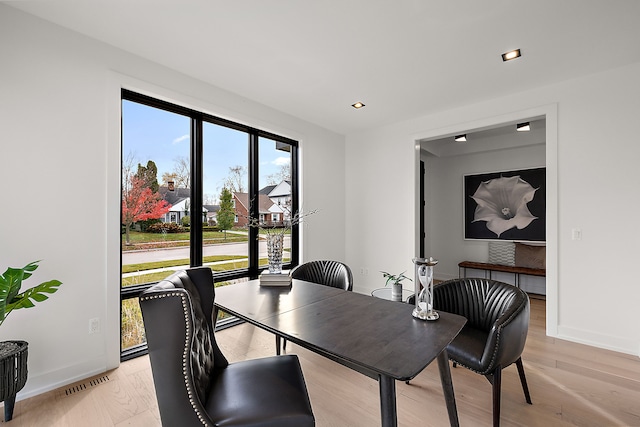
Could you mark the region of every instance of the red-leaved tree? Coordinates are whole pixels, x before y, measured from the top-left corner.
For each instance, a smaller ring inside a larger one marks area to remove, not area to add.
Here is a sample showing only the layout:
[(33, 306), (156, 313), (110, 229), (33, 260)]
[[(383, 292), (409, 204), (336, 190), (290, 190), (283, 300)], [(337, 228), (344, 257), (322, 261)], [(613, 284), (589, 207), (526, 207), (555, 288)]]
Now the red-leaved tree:
[(167, 213), (171, 207), (169, 203), (165, 201), (159, 193), (152, 191), (149, 187), (145, 186), (144, 180), (135, 176), (129, 176), (124, 182), (122, 196), (122, 221), (125, 226), (126, 244), (130, 245), (129, 229), (134, 222), (151, 219), (158, 219)]

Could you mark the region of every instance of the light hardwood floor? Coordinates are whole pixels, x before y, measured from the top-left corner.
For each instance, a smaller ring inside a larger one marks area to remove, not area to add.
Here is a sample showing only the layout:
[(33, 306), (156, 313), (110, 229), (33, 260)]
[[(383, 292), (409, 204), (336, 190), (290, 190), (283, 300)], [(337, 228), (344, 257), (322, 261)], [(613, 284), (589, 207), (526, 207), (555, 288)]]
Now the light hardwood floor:
[[(640, 426), (640, 358), (545, 337), (545, 301), (532, 298), (531, 324), (523, 359), (533, 403), (529, 406), (525, 402), (515, 366), (508, 367), (503, 374), (502, 411), (501, 426)], [(89, 380), (18, 402), (16, 406), (13, 420), (6, 425), (13, 427), (44, 426), (161, 426), (148, 357), (142, 357), (121, 364), (119, 368), (96, 378), (92, 385)], [(318, 427), (378, 426), (380, 420), (377, 382), (289, 343), (286, 349), (300, 356)], [(397, 381), (398, 422), (400, 426), (447, 426), (448, 420), (435, 361), (408, 385)], [(491, 424), (491, 389), (487, 379), (462, 368), (455, 368), (452, 373), (461, 426), (487, 426)], [(217, 337), (223, 351), (230, 361), (274, 355), (274, 336), (247, 324), (218, 332)]]

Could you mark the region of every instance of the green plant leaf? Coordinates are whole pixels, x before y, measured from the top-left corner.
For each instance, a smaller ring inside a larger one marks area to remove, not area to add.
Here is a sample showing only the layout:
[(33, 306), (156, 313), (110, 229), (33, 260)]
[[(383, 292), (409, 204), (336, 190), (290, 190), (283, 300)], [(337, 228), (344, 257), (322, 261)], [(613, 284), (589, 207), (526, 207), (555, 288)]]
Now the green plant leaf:
[(0, 278), (0, 324), (10, 311), (7, 306), (15, 297), (18, 293), (20, 289), (22, 280), (24, 276), (24, 269), (7, 268), (7, 269)]
[(6, 306), (9, 290), (10, 289), (8, 283), (4, 276), (0, 276), (0, 325), (6, 316), (5, 311), (6, 313)]
[(29, 308), (33, 307), (35, 302), (41, 302), (49, 298), (46, 294), (51, 294), (56, 292), (61, 284), (59, 280), (51, 280), (29, 289), (24, 292), (20, 293), (21, 286), (23, 281), (29, 278), (38, 267), (38, 261), (33, 261), (21, 269), (13, 268), (8, 268), (0, 277), (0, 326), (12, 310), (22, 308)]
[(6, 279), (6, 283), (8, 287), (7, 294), (7, 302), (9, 302), (19, 293), (21, 285), (24, 275), (24, 270), (22, 269), (9, 268), (5, 271), (4, 276)]
[(29, 289), (26, 291), (16, 296), (16, 298), (7, 305), (7, 315), (11, 310), (23, 308), (30, 308), (34, 306), (33, 300), (36, 302), (41, 302), (49, 298), (45, 293), (52, 294), (56, 292), (61, 284), (61, 282), (57, 280), (51, 280)]
[(407, 279), (412, 282), (412, 279), (404, 275), (405, 271), (397, 275), (393, 275), (387, 272), (383, 271), (380, 272), (384, 275), (382, 276), (387, 279), (385, 285), (386, 286), (390, 283), (400, 283), (404, 280)]

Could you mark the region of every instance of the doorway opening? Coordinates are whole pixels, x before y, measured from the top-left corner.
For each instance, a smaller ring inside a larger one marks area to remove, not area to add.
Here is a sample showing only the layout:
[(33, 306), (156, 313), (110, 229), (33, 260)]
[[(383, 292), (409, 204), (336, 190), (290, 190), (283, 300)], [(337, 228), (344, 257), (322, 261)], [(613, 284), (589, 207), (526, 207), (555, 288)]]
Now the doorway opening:
[[(420, 149), (416, 164), (417, 184), (416, 211), (416, 231), (423, 229), (425, 234), (417, 233), (416, 248), (439, 260), (440, 267), (436, 273), (443, 280), (459, 277), (458, 263), (466, 260), (488, 262), (488, 241), (478, 240), (465, 240), (463, 231), (464, 219), (463, 210), (464, 202), (463, 175), (544, 167), (546, 178), (546, 229), (545, 234), (546, 256), (546, 278), (532, 278), (543, 281), (542, 288), (534, 283), (534, 293), (543, 293), (547, 301), (547, 335), (557, 336), (557, 248), (558, 244), (557, 223), (557, 109), (555, 104), (526, 111), (465, 123), (425, 133), (415, 140)], [(516, 125), (523, 122), (530, 122), (530, 132), (516, 132)], [(467, 142), (455, 142), (454, 137), (466, 133)], [(506, 282), (513, 282), (513, 275), (504, 277), (493, 277)], [(524, 289), (532, 283), (524, 283)]]

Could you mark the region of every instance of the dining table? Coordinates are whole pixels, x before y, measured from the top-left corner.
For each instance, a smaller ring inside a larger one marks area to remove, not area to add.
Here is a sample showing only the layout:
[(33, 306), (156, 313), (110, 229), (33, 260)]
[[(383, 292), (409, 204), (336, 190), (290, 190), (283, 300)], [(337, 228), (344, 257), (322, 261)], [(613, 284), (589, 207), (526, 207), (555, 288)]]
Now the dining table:
[(436, 358), (438, 363), (440, 379), (451, 426), (458, 426), (458, 416), (446, 347), (457, 335), (466, 323), (465, 317), (441, 311), (438, 321), (428, 321), (417, 319), (412, 316), (413, 305), (403, 304), (354, 292), (293, 279), (289, 286), (262, 286), (259, 279), (216, 287), (214, 301), (216, 308), (356, 371), (378, 381), (381, 417), (381, 426), (394, 427), (398, 425), (395, 381), (410, 381)]

